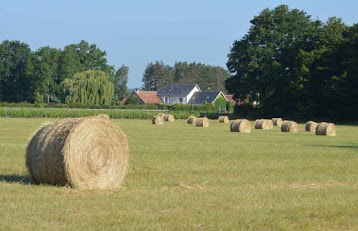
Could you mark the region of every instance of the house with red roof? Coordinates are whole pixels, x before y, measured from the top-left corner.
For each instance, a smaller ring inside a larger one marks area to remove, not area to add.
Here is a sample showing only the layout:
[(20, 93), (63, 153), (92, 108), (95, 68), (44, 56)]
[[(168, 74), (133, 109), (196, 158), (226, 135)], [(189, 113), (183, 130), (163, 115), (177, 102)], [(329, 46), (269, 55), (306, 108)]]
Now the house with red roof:
[(157, 96), (157, 92), (155, 91), (148, 91), (136, 90), (132, 92), (132, 93), (128, 98), (125, 104), (161, 104), (163, 103), (159, 97)]

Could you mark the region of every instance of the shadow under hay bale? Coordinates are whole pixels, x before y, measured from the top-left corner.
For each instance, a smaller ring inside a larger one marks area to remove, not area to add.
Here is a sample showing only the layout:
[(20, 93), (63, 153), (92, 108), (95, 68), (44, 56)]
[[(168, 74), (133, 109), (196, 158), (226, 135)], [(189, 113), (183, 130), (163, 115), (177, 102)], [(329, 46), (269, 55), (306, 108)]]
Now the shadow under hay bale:
[(281, 119), (283, 118), (272, 118), (272, 121), (274, 126), (279, 126), (280, 128), (283, 120)]
[(196, 125), (196, 123), (197, 117), (193, 116), (189, 116), (187, 120), (187, 124), (192, 124)]
[(233, 132), (250, 133), (251, 131), (251, 125), (249, 121), (245, 119), (237, 119), (232, 122), (230, 126), (230, 131)]
[(156, 115), (156, 117), (155, 115), (152, 119), (152, 124), (157, 125), (164, 125), (164, 118), (161, 116)]
[(32, 182), (38, 184), (50, 184), (62, 186), (68, 186), (79, 189), (111, 189), (119, 187), (125, 176), (127, 168), (128, 158), (128, 143), (125, 134), (114, 124), (110, 120), (99, 117), (86, 117), (88, 118), (66, 119), (51, 123), (46, 125), (36, 132), (30, 141), (26, 150), (26, 164)]
[(168, 122), (174, 122), (175, 120), (175, 119), (174, 115), (167, 114), (164, 116), (164, 120)]
[(297, 133), (299, 130), (299, 125), (294, 121), (292, 121), (286, 120), (282, 122), (281, 126), (281, 130), (282, 132), (286, 132)]
[(268, 130), (273, 128), (273, 124), (272, 120), (264, 119), (259, 119), (255, 121), (255, 129), (259, 129)]
[(229, 119), (228, 116), (219, 116), (218, 119), (219, 123), (229, 123)]
[(199, 127), (209, 127), (209, 119), (206, 117), (202, 117), (204, 118), (197, 118), (196, 121), (196, 126)]
[(316, 135), (335, 136), (336, 136), (336, 129), (335, 124), (331, 123), (322, 122), (318, 124), (316, 128)]
[(317, 122), (312, 121), (308, 121), (305, 125), (305, 131), (312, 132), (316, 132), (316, 128), (318, 124)]

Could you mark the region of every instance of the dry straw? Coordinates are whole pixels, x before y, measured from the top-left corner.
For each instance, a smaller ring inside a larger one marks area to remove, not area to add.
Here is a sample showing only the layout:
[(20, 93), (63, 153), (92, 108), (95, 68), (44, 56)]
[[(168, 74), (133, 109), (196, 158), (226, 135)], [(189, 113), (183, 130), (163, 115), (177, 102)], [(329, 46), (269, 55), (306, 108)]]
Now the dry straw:
[(202, 117), (204, 118), (197, 118), (196, 121), (196, 126), (199, 127), (209, 127), (209, 119), (206, 117)]
[(313, 121), (308, 121), (305, 125), (305, 131), (311, 132), (315, 132), (316, 130), (317, 125), (319, 124)]
[(331, 123), (322, 122), (318, 124), (316, 128), (316, 135), (335, 136), (336, 136), (336, 128), (334, 124), (332, 123)]
[(99, 117), (86, 117), (88, 118), (66, 119), (51, 123), (46, 125), (37, 131), (31, 139), (26, 150), (26, 163), (32, 182), (38, 184), (50, 184), (64, 186), (68, 186), (79, 189), (111, 189), (119, 187), (125, 176), (127, 168), (128, 158), (128, 143), (125, 134), (115, 125), (110, 120)]
[(230, 131), (233, 132), (250, 133), (251, 131), (251, 125), (249, 121), (245, 119), (236, 119), (238, 120), (234, 120), (230, 125)]
[(164, 117), (160, 116), (161, 115), (157, 115), (153, 117), (152, 120), (152, 124), (157, 125), (164, 125)]
[(272, 118), (273, 125), (275, 126), (279, 126), (280, 127), (282, 123), (283, 119), (282, 121), (282, 118)]
[(264, 119), (259, 119), (255, 121), (255, 129), (262, 129), (266, 130), (271, 129), (273, 128), (273, 124), (272, 120)]
[(193, 124), (196, 125), (196, 123), (197, 117), (193, 116), (189, 116), (187, 120), (188, 125), (189, 124)]
[(110, 119), (110, 116), (107, 114), (98, 114), (97, 117), (101, 117), (106, 119)]
[(228, 116), (219, 116), (218, 119), (219, 122), (222, 123), (229, 123), (229, 120)]
[(167, 114), (164, 116), (164, 120), (170, 122), (174, 122), (175, 120), (175, 119), (174, 115)]
[(281, 130), (282, 132), (286, 132), (297, 133), (299, 130), (299, 125), (294, 121), (292, 121), (286, 120), (282, 122), (281, 126)]

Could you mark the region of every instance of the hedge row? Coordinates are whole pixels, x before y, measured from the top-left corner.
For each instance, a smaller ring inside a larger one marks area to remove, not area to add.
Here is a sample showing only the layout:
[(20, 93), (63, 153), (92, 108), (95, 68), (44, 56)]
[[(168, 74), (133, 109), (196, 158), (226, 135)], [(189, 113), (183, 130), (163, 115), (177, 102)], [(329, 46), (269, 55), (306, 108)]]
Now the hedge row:
[[(52, 118), (62, 118), (73, 117), (71, 118), (81, 117), (92, 116), (100, 114), (108, 114), (111, 118), (120, 119), (120, 118), (127, 119), (151, 119), (155, 115), (159, 113), (169, 113), (168, 110), (141, 110), (119, 109), (72, 109), (50, 108), (8, 108), (0, 107), (0, 117), (10, 117), (17, 118), (21, 117), (32, 118), (39, 118), (43, 117)], [(169, 112), (174, 115), (176, 119), (187, 119), (190, 115), (199, 116), (202, 114), (205, 115), (206, 112), (199, 112), (177, 111)]]

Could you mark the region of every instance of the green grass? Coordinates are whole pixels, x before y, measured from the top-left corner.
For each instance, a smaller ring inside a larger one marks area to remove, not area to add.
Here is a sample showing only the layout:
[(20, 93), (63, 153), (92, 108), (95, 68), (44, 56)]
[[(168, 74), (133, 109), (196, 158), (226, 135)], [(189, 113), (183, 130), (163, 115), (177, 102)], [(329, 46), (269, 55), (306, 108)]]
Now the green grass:
[(298, 134), (283, 133), (276, 127), (271, 131), (253, 130), (251, 134), (230, 133), (228, 124), (220, 124), (216, 121), (210, 121), (210, 128), (199, 128), (186, 124), (186, 120), (180, 120), (160, 126), (153, 126), (149, 120), (114, 120), (127, 135), (130, 147), (130, 170), (121, 188), (114, 191), (81, 191), (68, 188), (43, 185), (31, 185), (27, 183), (24, 153), (30, 134), (42, 124), (52, 119), (20, 119), (0, 118), (0, 230), (358, 230), (358, 127), (337, 125), (337, 137), (318, 136), (303, 131), (305, 126), (300, 124), (301, 130)]

